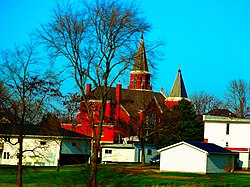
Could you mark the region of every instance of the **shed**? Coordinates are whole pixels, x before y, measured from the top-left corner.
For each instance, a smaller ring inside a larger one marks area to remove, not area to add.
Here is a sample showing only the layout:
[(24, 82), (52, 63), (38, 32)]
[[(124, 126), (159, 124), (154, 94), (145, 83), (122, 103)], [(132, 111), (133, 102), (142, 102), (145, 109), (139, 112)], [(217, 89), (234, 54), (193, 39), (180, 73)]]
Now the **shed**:
[[(113, 162), (132, 163), (136, 163), (141, 162), (141, 157), (142, 153), (141, 152), (141, 148), (139, 144), (135, 143), (131, 144), (112, 144), (102, 145), (102, 162)], [(148, 145), (146, 145), (144, 146), (145, 150), (145, 161), (146, 163), (150, 163), (150, 158), (155, 157), (153, 156), (157, 155), (157, 151), (156, 147)]]
[(157, 150), (160, 154), (160, 171), (166, 171), (185, 172), (204, 173), (202, 174), (211, 173), (219, 173), (232, 171), (234, 169), (235, 155), (236, 154), (219, 146), (211, 143), (199, 142), (186, 142), (182, 141), (173, 145)]
[[(91, 148), (91, 141), (92, 137), (87, 136), (60, 128), (54, 128), (50, 129), (39, 125), (25, 124), (23, 128), (23, 151), (24, 149), (23, 157), (23, 165), (36, 166), (57, 166), (58, 164), (63, 165), (82, 164), (87, 162), (90, 156)], [(17, 156), (19, 152), (18, 137), (18, 124), (0, 123), (0, 165), (16, 165), (18, 161)]]

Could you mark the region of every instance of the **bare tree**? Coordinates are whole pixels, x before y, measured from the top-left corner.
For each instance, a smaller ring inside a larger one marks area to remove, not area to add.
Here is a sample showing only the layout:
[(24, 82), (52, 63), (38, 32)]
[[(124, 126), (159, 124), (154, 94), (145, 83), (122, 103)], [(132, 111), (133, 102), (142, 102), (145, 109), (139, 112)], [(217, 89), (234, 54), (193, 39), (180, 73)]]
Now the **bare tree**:
[(247, 82), (241, 79), (237, 80), (234, 80), (229, 83), (227, 92), (225, 93), (226, 103), (229, 109), (235, 113), (237, 117), (241, 118), (245, 118), (247, 116), (248, 110), (248, 102), (250, 91), (250, 84)]
[(81, 98), (79, 94), (77, 93), (67, 93), (63, 98), (63, 106), (65, 107), (66, 111), (66, 115), (64, 119), (63, 120), (64, 122), (71, 123), (73, 126), (75, 122), (76, 124), (77, 113), (78, 115), (79, 109), (79, 103), (81, 102)]
[[(109, 1), (105, 0), (97, 0), (93, 3), (84, 3), (76, 8), (71, 5), (64, 7), (58, 7), (54, 10), (52, 19), (48, 24), (42, 25), (40, 30), (37, 31), (37, 35), (44, 42), (51, 53), (54, 57), (63, 56), (68, 60), (68, 67), (71, 68), (75, 81), (81, 93), (83, 100), (82, 102), (88, 114), (90, 124), (92, 129), (94, 142), (94, 147), (92, 159), (92, 174), (90, 184), (92, 186), (96, 186), (97, 163), (97, 158), (100, 145), (100, 141), (106, 105), (107, 97), (111, 87), (117, 80), (131, 65), (134, 58), (138, 39), (142, 30), (148, 31), (149, 25), (141, 15), (137, 4), (128, 2), (123, 3), (113, 0)], [(85, 88), (86, 82), (91, 82), (97, 90), (98, 96), (95, 96), (101, 101), (99, 109), (100, 113), (99, 118), (99, 122), (95, 123), (93, 117), (93, 111), (89, 105), (88, 98), (85, 92)], [(96, 134), (95, 128), (99, 129)]]
[(223, 105), (222, 101), (221, 101), (213, 95), (208, 93), (204, 91), (199, 91), (201, 92), (196, 92), (192, 94), (191, 94), (190, 98), (193, 104), (195, 109), (198, 114), (203, 114), (208, 112), (214, 109), (218, 109), (222, 107), (223, 107)]
[(11, 50), (3, 50), (1, 56), (2, 60), (1, 65), (1, 77), (4, 82), (4, 86), (8, 89), (9, 92), (3, 92), (0, 96), (1, 108), (8, 112), (13, 116), (11, 120), (13, 127), (17, 125), (18, 127), (17, 131), (18, 135), (18, 142), (14, 143), (19, 145), (18, 162), (18, 182), (17, 186), (22, 186), (22, 166), (23, 152), (26, 150), (23, 150), (23, 140), (24, 136), (23, 131), (24, 125), (26, 122), (33, 123), (38, 123), (41, 119), (42, 115), (40, 114), (44, 113), (52, 96), (56, 96), (59, 92), (59, 84), (55, 82), (55, 78), (50, 71), (45, 70), (44, 66), (39, 65), (40, 60), (38, 57), (37, 49), (37, 45), (32, 43), (17, 46)]

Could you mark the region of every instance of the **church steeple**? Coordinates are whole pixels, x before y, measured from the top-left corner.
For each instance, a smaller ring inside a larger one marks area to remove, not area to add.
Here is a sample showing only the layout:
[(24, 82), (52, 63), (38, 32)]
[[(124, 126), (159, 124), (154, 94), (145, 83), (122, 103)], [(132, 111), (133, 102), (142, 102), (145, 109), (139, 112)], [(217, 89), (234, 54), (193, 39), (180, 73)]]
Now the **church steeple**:
[(171, 97), (175, 97), (188, 98), (186, 90), (183, 79), (182, 74), (180, 69), (179, 68), (178, 73), (176, 79), (172, 88), (171, 92), (169, 96)]
[(168, 97), (166, 98), (165, 103), (169, 108), (172, 108), (172, 106), (178, 104), (179, 101), (183, 99), (183, 98), (188, 100), (189, 101), (185, 86), (182, 75), (181, 71), (179, 68), (177, 76), (174, 83), (171, 91)]
[(152, 88), (150, 84), (150, 79), (151, 73), (149, 72), (147, 60), (145, 47), (144, 43), (143, 32), (142, 34), (139, 45), (136, 55), (133, 68), (131, 72), (130, 73), (130, 83), (128, 87), (130, 89), (139, 89), (152, 90)]

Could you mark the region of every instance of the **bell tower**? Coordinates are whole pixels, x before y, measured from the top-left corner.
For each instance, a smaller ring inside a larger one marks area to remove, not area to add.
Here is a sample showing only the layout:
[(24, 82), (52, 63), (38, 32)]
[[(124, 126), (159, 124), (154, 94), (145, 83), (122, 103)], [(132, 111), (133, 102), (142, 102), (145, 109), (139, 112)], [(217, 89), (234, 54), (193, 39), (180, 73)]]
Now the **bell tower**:
[(128, 87), (128, 89), (139, 89), (148, 90), (152, 90), (152, 87), (150, 83), (150, 79), (151, 73), (149, 72), (146, 54), (146, 50), (145, 50), (143, 34), (142, 34), (139, 45), (136, 55), (133, 68), (131, 72), (130, 73), (130, 83)]

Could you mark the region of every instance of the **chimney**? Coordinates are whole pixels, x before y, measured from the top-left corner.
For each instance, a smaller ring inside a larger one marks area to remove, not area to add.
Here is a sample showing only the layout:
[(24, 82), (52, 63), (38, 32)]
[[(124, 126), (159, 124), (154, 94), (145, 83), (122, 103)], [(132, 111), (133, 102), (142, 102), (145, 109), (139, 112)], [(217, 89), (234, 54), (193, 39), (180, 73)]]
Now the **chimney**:
[(139, 113), (141, 123), (143, 120), (143, 110), (140, 110)]
[(121, 84), (117, 84), (116, 87), (116, 101), (119, 105), (121, 101), (121, 91), (122, 85)]
[(86, 95), (88, 95), (91, 91), (91, 84), (86, 84)]

